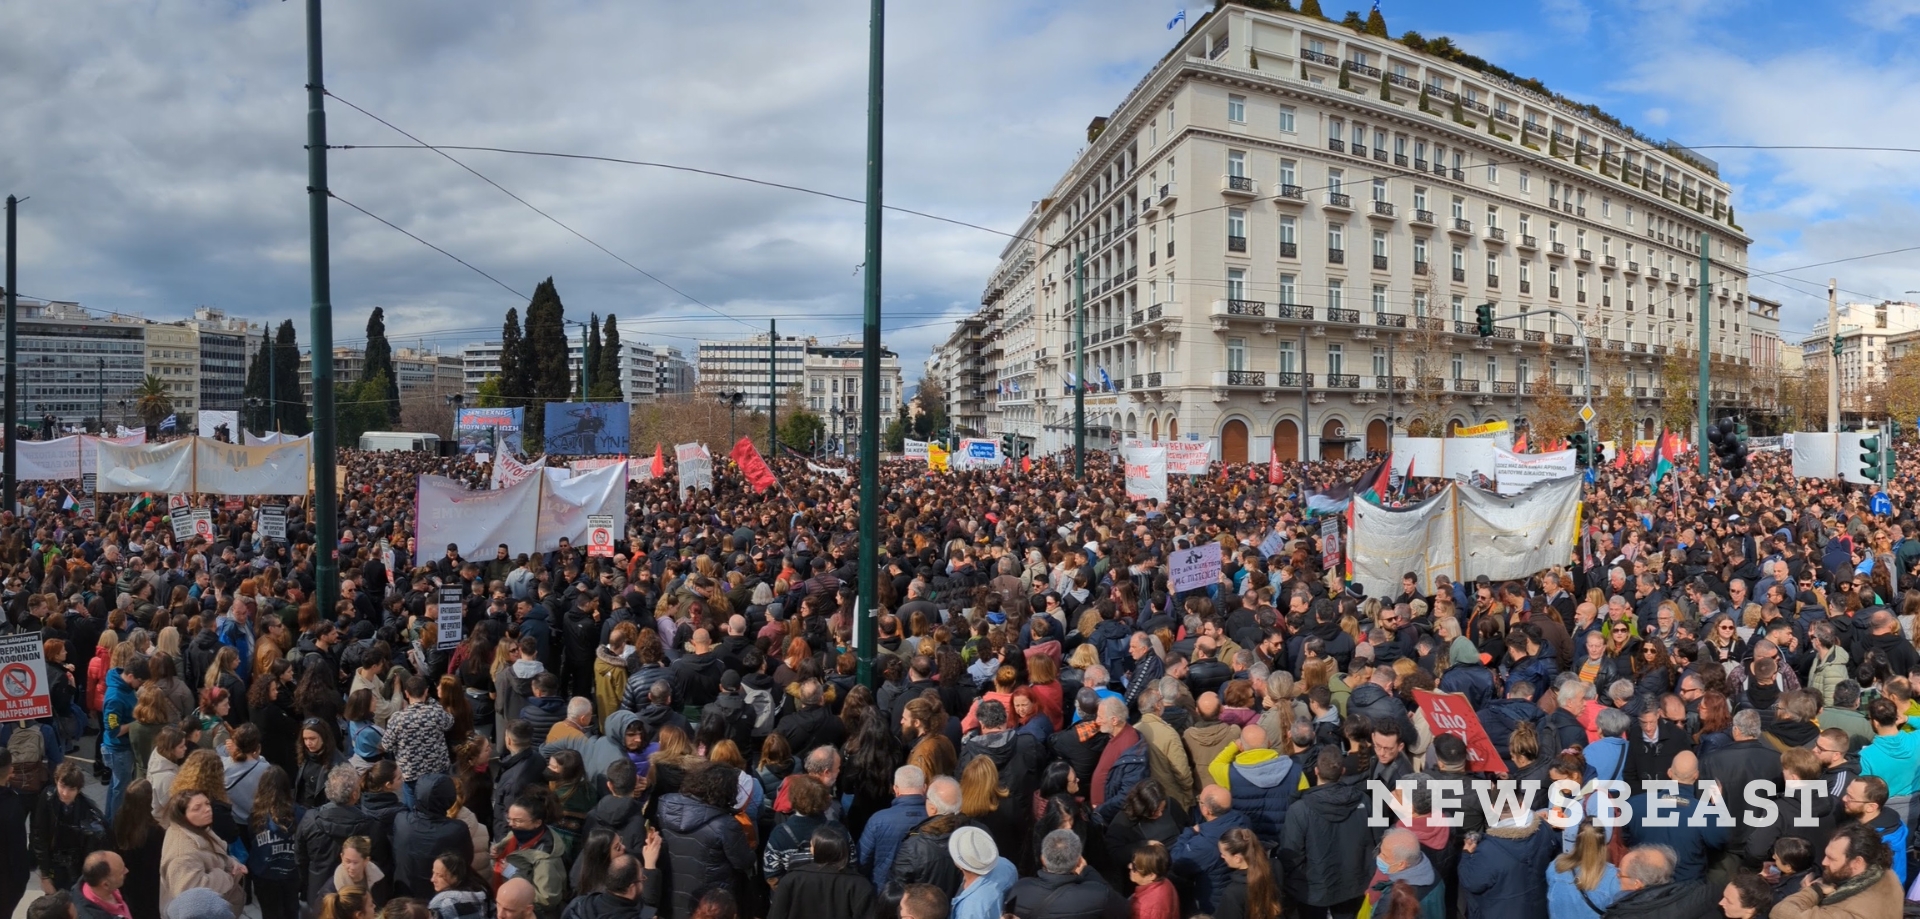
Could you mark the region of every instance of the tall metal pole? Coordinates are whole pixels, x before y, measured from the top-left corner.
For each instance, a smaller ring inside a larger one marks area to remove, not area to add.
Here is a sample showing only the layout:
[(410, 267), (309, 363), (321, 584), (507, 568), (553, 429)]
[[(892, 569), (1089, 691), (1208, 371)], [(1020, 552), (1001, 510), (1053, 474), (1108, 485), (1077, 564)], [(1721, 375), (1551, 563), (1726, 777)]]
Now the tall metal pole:
[(589, 336), (593, 323), (589, 322), (582, 325), (582, 343), (580, 388), (581, 402), (587, 402), (591, 401), (590, 391), (591, 381), (590, 377), (591, 365), (589, 350)]
[(104, 375), (105, 363), (104, 358), (97, 358), (97, 400), (96, 423), (104, 432)]
[(0, 465), (0, 490), (4, 490), (4, 509), (11, 513), (16, 507), (16, 471), (17, 451), (14, 446), (17, 430), (18, 381), (16, 343), (17, 283), (17, 197), (10, 195), (6, 200), (5, 223), (5, 296), (4, 343), (5, 372), (4, 439), (5, 446), (4, 461)]
[(308, 127), (309, 204), (311, 263), (311, 347), (314, 358), (310, 363), (314, 419), (312, 448), (314, 457), (315, 605), (324, 617), (332, 612), (339, 591), (335, 477), (336, 451), (330, 284), (326, 127), (324, 107), (321, 0), (306, 0)]
[(1073, 428), (1074, 436), (1074, 468), (1076, 478), (1084, 478), (1085, 424), (1085, 406), (1084, 397), (1086, 382), (1085, 353), (1086, 342), (1084, 325), (1085, 317), (1085, 289), (1086, 281), (1085, 254), (1084, 249), (1076, 258), (1074, 333), (1075, 337), (1074, 412)]
[(879, 425), (879, 384), (881, 351), (884, 35), (885, 0), (870, 0), (869, 71), (869, 107), (867, 121), (863, 343), (860, 446), (858, 612), (854, 623), (859, 680), (867, 686), (877, 686), (873, 664), (876, 650), (875, 619), (877, 598), (876, 581), (879, 574), (877, 536)]
[(1710, 284), (1709, 239), (1705, 232), (1700, 237), (1700, 290), (1697, 314), (1698, 371), (1697, 392), (1697, 417), (1696, 448), (1699, 472), (1704, 479), (1710, 473), (1707, 433), (1709, 421), (1709, 333)]
[[(1823, 342), (1822, 346), (1827, 350), (1829, 370), (1828, 391), (1827, 432), (1835, 433), (1839, 432), (1840, 410), (1839, 355), (1841, 341), (1837, 313), (1837, 279), (1830, 278), (1828, 292), (1828, 303), (1827, 326), (1830, 342)], [(11, 352), (8, 360), (11, 367)]]
[(1308, 379), (1306, 369), (1307, 327), (1303, 325), (1300, 331), (1300, 348), (1297, 372), (1301, 393), (1301, 417), (1298, 438), (1300, 450), (1300, 461), (1304, 463), (1309, 461), (1309, 440), (1308, 429), (1310, 409), (1310, 397)]
[(276, 433), (280, 431), (277, 396), (277, 342), (270, 331), (266, 337), (267, 351), (269, 358), (269, 428)]
[(777, 320), (769, 319), (769, 429), (768, 452), (769, 460), (777, 458), (779, 451), (779, 443), (777, 429)]

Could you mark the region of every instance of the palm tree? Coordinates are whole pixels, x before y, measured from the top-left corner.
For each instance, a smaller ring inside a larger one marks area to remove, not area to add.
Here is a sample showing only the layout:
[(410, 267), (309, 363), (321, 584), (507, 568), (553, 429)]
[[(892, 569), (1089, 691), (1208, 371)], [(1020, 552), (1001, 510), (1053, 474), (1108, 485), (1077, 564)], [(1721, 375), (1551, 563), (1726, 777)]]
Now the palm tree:
[(174, 410), (173, 404), (164, 384), (157, 376), (150, 374), (145, 376), (134, 392), (137, 398), (136, 410), (151, 432), (169, 415), (173, 414)]

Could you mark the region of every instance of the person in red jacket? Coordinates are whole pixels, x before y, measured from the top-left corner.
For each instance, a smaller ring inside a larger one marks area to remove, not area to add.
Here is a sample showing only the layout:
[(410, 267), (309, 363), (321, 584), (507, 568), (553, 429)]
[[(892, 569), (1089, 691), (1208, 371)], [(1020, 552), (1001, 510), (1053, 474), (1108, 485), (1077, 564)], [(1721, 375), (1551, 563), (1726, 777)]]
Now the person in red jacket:
[(94, 656), (88, 664), (86, 680), (86, 706), (88, 711), (97, 714), (103, 710), (105, 693), (105, 680), (107, 672), (112, 669), (111, 660), (112, 649), (118, 642), (118, 635), (114, 630), (109, 629), (102, 632), (95, 649)]
[(1147, 841), (1136, 848), (1131, 857), (1129, 873), (1135, 889), (1130, 899), (1130, 919), (1180, 919), (1178, 895), (1168, 876), (1171, 865), (1170, 854), (1165, 845), (1157, 841)]

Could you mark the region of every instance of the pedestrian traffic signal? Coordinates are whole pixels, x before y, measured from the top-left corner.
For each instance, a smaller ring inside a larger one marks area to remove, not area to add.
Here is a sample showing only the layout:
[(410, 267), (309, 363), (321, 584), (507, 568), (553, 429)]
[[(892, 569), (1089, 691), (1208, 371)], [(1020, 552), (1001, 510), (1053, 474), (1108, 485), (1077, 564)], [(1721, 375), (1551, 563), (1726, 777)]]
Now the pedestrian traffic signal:
[(1589, 434), (1584, 431), (1576, 431), (1569, 435), (1568, 442), (1576, 454), (1576, 462), (1578, 467), (1586, 468), (1595, 464), (1591, 455), (1591, 443)]
[(1476, 306), (1476, 317), (1478, 336), (1484, 338), (1492, 337), (1495, 333), (1494, 322), (1494, 305), (1489, 303)]

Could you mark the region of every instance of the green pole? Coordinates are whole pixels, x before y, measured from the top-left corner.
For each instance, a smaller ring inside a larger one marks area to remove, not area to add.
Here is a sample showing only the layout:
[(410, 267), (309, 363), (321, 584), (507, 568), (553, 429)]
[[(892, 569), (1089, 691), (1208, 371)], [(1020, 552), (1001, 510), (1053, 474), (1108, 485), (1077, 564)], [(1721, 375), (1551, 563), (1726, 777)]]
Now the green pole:
[(877, 507), (880, 498), (878, 477), (879, 377), (881, 354), (881, 294), (882, 260), (884, 26), (885, 0), (871, 0), (869, 48), (869, 108), (867, 122), (863, 344), (860, 445), (858, 611), (855, 623), (859, 681), (871, 687), (877, 683), (873, 665), (876, 648), (874, 620), (877, 599), (876, 580), (878, 576)]
[(17, 215), (18, 199), (11, 195), (6, 199), (5, 222), (5, 262), (4, 295), (5, 299), (4, 340), (5, 373), (4, 440), (7, 446), (0, 467), (0, 490), (4, 490), (4, 509), (11, 513), (16, 507), (16, 471), (17, 451), (11, 447), (17, 431), (17, 338), (16, 334), (17, 294)]
[(279, 429), (277, 395), (277, 344), (269, 327), (267, 338), (267, 352), (269, 356), (269, 413), (268, 426), (270, 430), (277, 433)]
[(314, 565), (315, 605), (323, 616), (331, 615), (339, 590), (335, 471), (336, 458), (329, 247), (326, 126), (324, 108), (321, 0), (306, 0), (308, 131), (307, 142), (311, 264), (311, 301), (310, 316), (313, 359), (310, 370), (313, 394), (314, 522), (316, 540)]
[(1709, 462), (1707, 432), (1709, 421), (1709, 383), (1708, 322), (1710, 284), (1709, 275), (1709, 236), (1703, 232), (1700, 236), (1700, 290), (1697, 317), (1698, 347), (1697, 419), (1696, 446), (1700, 474), (1704, 477), (1709, 474)]
[(1075, 292), (1075, 363), (1076, 367), (1074, 383), (1074, 466), (1076, 478), (1084, 478), (1085, 428), (1085, 411), (1084, 394), (1086, 382), (1085, 353), (1086, 342), (1084, 325), (1085, 311), (1085, 253), (1083, 249), (1076, 259)]
[(773, 462), (780, 454), (780, 319), (769, 317), (766, 321), (766, 461)]
[(592, 323), (591, 321), (582, 325), (582, 350), (580, 388), (581, 402), (591, 402), (590, 389), (590, 379), (591, 365), (589, 349), (589, 336), (591, 329)]

